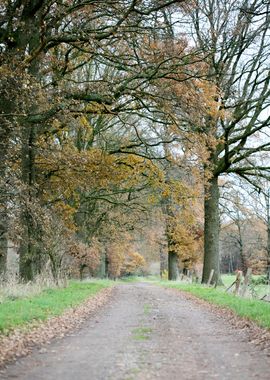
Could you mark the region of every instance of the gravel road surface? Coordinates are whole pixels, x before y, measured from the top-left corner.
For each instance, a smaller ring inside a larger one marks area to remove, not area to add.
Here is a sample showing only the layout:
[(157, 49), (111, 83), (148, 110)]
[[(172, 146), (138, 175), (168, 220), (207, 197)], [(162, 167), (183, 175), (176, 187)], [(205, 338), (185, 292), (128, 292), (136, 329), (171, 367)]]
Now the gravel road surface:
[(270, 357), (262, 350), (249, 342), (243, 330), (234, 327), (202, 306), (186, 298), (184, 294), (147, 283), (117, 285), (109, 302), (84, 324), (83, 328), (34, 352), (29, 356), (19, 360), (0, 375), (4, 379), (33, 380), (140, 380), (149, 379), (184, 380), (207, 380), (211, 379), (226, 380), (270, 379)]

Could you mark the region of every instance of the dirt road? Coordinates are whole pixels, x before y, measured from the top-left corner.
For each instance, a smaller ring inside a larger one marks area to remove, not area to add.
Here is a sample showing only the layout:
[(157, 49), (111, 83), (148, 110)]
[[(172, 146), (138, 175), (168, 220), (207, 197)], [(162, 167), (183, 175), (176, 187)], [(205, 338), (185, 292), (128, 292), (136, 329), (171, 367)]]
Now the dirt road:
[(6, 372), (2, 375), (2, 379), (37, 380), (106, 380), (159, 379), (174, 380), (199, 380), (210, 379), (227, 380), (270, 379), (270, 358), (261, 350), (248, 342), (244, 332), (236, 329), (201, 306), (187, 299), (179, 293), (152, 285), (142, 284), (125, 284), (117, 286), (109, 303), (101, 309), (95, 317), (90, 319), (81, 330), (40, 350), (8, 367)]

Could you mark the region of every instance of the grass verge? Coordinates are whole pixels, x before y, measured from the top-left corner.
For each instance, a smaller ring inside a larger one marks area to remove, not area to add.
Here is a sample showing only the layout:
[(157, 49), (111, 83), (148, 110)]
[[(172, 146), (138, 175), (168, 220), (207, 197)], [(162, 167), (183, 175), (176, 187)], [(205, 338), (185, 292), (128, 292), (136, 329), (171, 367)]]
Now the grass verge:
[(43, 321), (51, 317), (60, 315), (67, 309), (78, 305), (84, 301), (89, 297), (94, 295), (102, 289), (111, 285), (111, 282), (106, 280), (102, 281), (99, 280), (94, 282), (82, 282), (72, 281), (64, 288), (45, 289), (39, 295), (27, 297), (19, 299), (4, 301), (0, 306), (0, 333), (7, 333), (14, 328), (23, 326), (30, 322)]
[(259, 300), (246, 299), (235, 296), (231, 294), (225, 293), (224, 290), (205, 287), (200, 285), (179, 284), (175, 283), (161, 282), (160, 284), (166, 287), (173, 288), (188, 292), (196, 296), (197, 297), (207, 301), (210, 303), (229, 308), (239, 316), (244, 317), (251, 320), (255, 322), (260, 326), (270, 329), (270, 304)]

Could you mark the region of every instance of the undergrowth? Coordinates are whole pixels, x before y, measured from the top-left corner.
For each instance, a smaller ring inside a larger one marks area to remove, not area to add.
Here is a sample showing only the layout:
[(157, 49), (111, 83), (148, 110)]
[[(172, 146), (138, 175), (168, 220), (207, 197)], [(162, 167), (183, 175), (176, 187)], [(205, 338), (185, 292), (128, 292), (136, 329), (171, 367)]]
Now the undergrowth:
[[(20, 282), (18, 276), (14, 275), (10, 275), (3, 279), (0, 278), (0, 304), (6, 301), (10, 300), (14, 300), (27, 297), (31, 297), (40, 294), (43, 290), (51, 288), (56, 288), (57, 286), (52, 276), (42, 274), (35, 277), (35, 280), (27, 283)], [(60, 286), (65, 286), (66, 282), (67, 281), (63, 280), (57, 285)]]

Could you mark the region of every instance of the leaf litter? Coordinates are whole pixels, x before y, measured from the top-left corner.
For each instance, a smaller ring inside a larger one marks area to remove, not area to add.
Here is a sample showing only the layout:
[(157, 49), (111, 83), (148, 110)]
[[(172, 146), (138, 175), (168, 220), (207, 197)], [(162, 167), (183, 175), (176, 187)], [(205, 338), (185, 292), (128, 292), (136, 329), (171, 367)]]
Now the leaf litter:
[(40, 347), (40, 353), (46, 352), (46, 348), (42, 347), (44, 345), (49, 343), (56, 338), (61, 338), (78, 328), (103, 305), (106, 303), (112, 293), (113, 287), (109, 287), (100, 291), (95, 295), (89, 298), (81, 304), (73, 308), (67, 309), (62, 315), (53, 317), (45, 321), (46, 322), (37, 321), (30, 323), (22, 327), (11, 330), (7, 335), (0, 335), (0, 369), (5, 367), (9, 363), (32, 352), (33, 349)]

